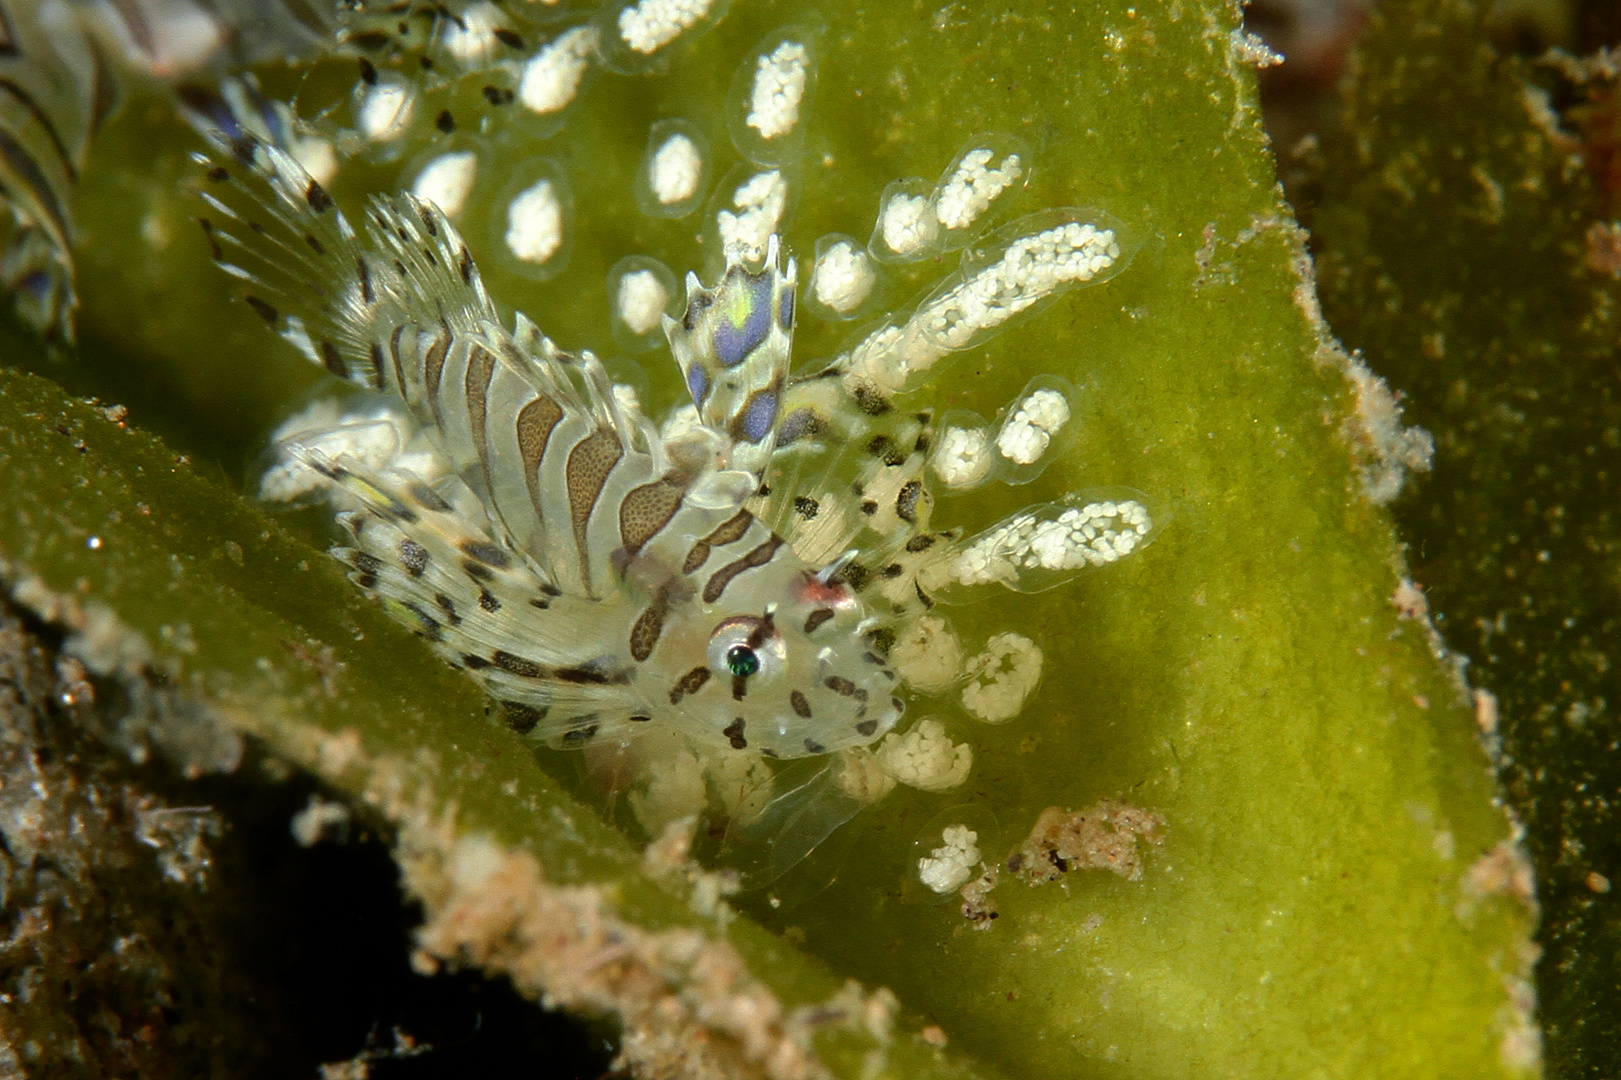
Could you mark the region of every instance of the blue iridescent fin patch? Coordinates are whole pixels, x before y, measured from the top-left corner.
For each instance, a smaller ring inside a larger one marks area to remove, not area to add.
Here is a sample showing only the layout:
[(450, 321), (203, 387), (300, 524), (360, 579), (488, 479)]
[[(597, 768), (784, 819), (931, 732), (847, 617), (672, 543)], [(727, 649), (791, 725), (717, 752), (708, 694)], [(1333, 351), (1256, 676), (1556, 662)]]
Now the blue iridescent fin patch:
[(781, 403), (790, 359), (796, 273), (793, 261), (782, 256), (777, 238), (772, 236), (763, 268), (755, 272), (739, 262), (729, 262), (719, 283), (706, 289), (694, 274), (687, 277), (687, 307), (681, 319), (665, 318), (663, 326), (703, 424), (728, 436), (733, 442), (731, 467), (755, 471), (762, 470), (776, 444), (782, 417)]

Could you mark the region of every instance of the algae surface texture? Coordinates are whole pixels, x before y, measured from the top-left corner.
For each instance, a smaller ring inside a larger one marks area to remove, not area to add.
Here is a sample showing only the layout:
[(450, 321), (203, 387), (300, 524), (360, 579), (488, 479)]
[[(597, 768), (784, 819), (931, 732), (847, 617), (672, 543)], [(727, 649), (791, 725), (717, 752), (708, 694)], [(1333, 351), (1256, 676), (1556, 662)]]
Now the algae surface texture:
[[(239, 772), (243, 746), (326, 784), (392, 840), (406, 892), (423, 911), (412, 963), (422, 975), (465, 966), (508, 977), (523, 994), (613, 1025), (622, 1066), (635, 1075), (814, 1077), (1520, 1077), (1542, 1072), (1534, 1009), (1531, 874), (1496, 796), (1475, 706), (1408, 573), (1387, 506), (1431, 461), (1428, 435), (1408, 427), (1384, 382), (1340, 348), (1320, 313), (1306, 239), (1282, 198), (1257, 112), (1253, 67), (1271, 56), (1221, 4), (819, 5), (739, 1), (648, 73), (593, 71), (555, 129), (519, 126), (503, 84), (452, 86), (424, 110), (419, 149), (477, 132), (497, 170), (471, 190), (460, 221), (492, 295), (564, 345), (609, 355), (655, 413), (675, 401), (680, 381), (667, 350), (634, 361), (609, 322), (609, 268), (637, 254), (714, 279), (716, 238), (700, 222), (644, 215), (632, 195), (652, 124), (693, 117), (722, 176), (737, 162), (726, 120), (735, 73), (779, 27), (814, 28), (817, 68), (795, 157), (784, 244), (806, 256), (831, 232), (868, 237), (886, 185), (939, 174), (979, 132), (1017, 141), (1031, 169), (997, 223), (1053, 207), (1100, 207), (1140, 243), (1133, 264), (1110, 282), (1075, 291), (934, 370), (904, 406), (996, 414), (1037, 374), (1074, 385), (1074, 438), (1035, 481), (940, 496), (935, 522), (978, 531), (1026, 505), (1120, 484), (1145, 492), (1163, 526), (1152, 548), (1050, 591), (941, 606), (969, 654), (1012, 632), (1040, 645), (1042, 677), (1015, 716), (995, 725), (972, 718), (958, 682), (908, 704), (973, 753), (966, 782), (943, 792), (902, 786), (849, 822), (777, 882), (724, 899), (732, 884), (688, 860), (678, 832), (645, 849), (579, 800), (566, 752), (541, 753), (488, 716), (478, 690), (346, 582), (319, 519), (269, 513), (237, 492), (268, 426), (300, 403), (314, 371), (272, 335), (209, 258), (195, 225), (198, 145), (158, 87), (134, 94), (99, 139), (81, 189), (80, 350), (46, 358), (17, 337), (0, 388), (0, 572), (13, 599), (92, 675), (130, 687), (125, 713), (91, 732), (110, 757), (166, 760), (179, 776)], [(483, 226), (511, 194), (500, 170), (542, 158), (571, 189), (566, 265), (544, 278), (502, 260), (500, 232)], [(357, 77), (420, 77), (413, 52), (358, 64), (352, 55), (259, 72), (267, 93), (343, 103)], [(346, 162), (329, 189), (353, 213), (366, 193), (402, 187), (418, 157)], [(962, 894), (937, 901), (917, 871), (966, 824), (979, 851)], [(889, 265), (872, 315), (903, 308), (957, 264), (946, 254)], [(845, 348), (852, 324), (802, 313), (793, 349), (806, 367)], [(509, 13), (527, 49), (567, 29)], [(56, 383), (129, 408), (76, 400)]]
[(1385, 5), (1370, 26), (1345, 89), (1341, 131), (1323, 142), (1312, 226), (1321, 257), (1324, 308), (1345, 342), (1365, 351), (1408, 394), (1407, 414), (1435, 434), (1436, 471), (1394, 506), (1399, 529), (1412, 548), (1412, 575), (1424, 584), (1449, 644), (1471, 658), (1470, 680), (1492, 698), (1506, 799), (1524, 821), (1542, 915), (1538, 988), (1550, 1076), (1610, 1076), (1621, 1053), (1614, 896), (1617, 859), (1614, 800), (1621, 774), (1614, 711), (1620, 689), (1611, 654), (1617, 626), (1615, 460), (1621, 410), (1616, 393), (1617, 210), (1613, 144), (1616, 73), (1610, 53), (1523, 60), (1491, 46), (1486, 8), (1445, 2)]

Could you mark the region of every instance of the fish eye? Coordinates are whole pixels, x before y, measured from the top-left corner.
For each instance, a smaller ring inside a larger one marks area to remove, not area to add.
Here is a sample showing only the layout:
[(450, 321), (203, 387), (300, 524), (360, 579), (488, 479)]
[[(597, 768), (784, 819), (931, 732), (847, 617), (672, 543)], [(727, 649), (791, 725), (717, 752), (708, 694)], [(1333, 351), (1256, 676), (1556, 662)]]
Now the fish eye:
[(744, 645), (734, 645), (726, 653), (726, 666), (734, 676), (745, 678), (753, 675), (759, 670), (760, 660), (754, 649)]

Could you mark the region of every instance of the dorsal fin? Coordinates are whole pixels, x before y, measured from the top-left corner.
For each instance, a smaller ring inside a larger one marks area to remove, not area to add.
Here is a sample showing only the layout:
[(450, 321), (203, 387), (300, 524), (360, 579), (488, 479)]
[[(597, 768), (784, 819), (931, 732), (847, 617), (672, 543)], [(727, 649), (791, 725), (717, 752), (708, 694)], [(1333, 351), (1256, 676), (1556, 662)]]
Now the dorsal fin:
[(733, 447), (731, 467), (759, 473), (771, 458), (782, 416), (781, 404), (790, 360), (796, 281), (795, 263), (782, 257), (776, 235), (770, 238), (764, 267), (756, 273), (737, 261), (729, 261), (722, 279), (712, 288), (705, 288), (694, 274), (687, 275), (687, 309), (680, 320), (664, 317), (664, 329), (703, 424), (730, 437)]

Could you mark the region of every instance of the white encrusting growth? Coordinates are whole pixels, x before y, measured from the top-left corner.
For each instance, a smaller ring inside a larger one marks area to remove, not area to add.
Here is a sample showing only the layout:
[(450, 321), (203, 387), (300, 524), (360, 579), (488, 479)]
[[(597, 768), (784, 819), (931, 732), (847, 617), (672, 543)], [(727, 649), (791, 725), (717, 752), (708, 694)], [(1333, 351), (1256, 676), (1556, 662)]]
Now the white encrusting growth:
[[(932, 367), (942, 356), (978, 345), (1010, 321), (1065, 289), (1096, 280), (1120, 268), (1122, 250), (1115, 229), (1067, 218), (1071, 211), (1048, 211), (1008, 226), (1013, 239), (993, 254), (965, 262), (965, 269), (945, 281), (916, 310), (903, 327), (883, 326), (839, 361), (851, 378), (890, 390), (903, 389), (911, 377)], [(1022, 229), (1056, 216), (1061, 222), (1033, 234), (1021, 235)]]
[(692, 199), (697, 193), (703, 170), (703, 160), (701, 152), (692, 138), (682, 132), (673, 132), (653, 154), (649, 173), (650, 185), (654, 196), (662, 206), (674, 206)]
[(753, 83), (750, 110), (746, 119), (747, 126), (754, 129), (766, 140), (781, 138), (791, 132), (797, 124), (809, 74), (809, 56), (806, 47), (799, 42), (783, 41), (770, 54), (759, 57)]
[(1018, 153), (1007, 153), (999, 167), (991, 167), (996, 152), (990, 148), (976, 148), (964, 155), (951, 175), (941, 187), (935, 202), (935, 214), (940, 224), (947, 229), (960, 230), (969, 227), (997, 198), (1024, 174)]
[(639, 0), (637, 4), (620, 9), (617, 20), (620, 35), (625, 44), (636, 53), (650, 55), (667, 45), (707, 16), (715, 0)]
[(477, 172), (477, 156), (472, 150), (446, 152), (431, 160), (421, 169), (412, 185), (412, 193), (418, 200), (434, 203), (447, 217), (456, 218), (471, 191)]
[(902, 189), (889, 194), (882, 205), (879, 214), (879, 232), (884, 245), (895, 255), (904, 258), (918, 257), (933, 245), (938, 234), (938, 223), (927, 195), (909, 194)]
[(998, 581), (1014, 589), (1051, 584), (1045, 572), (1061, 572), (1106, 565), (1129, 555), (1146, 541), (1154, 525), (1146, 508), (1134, 499), (1098, 501), (1078, 507), (1049, 504), (1024, 510), (978, 536), (954, 557), (949, 568), (950, 579), (966, 586)]
[(670, 293), (651, 269), (641, 269), (625, 273), (620, 277), (615, 302), (616, 314), (633, 333), (639, 335), (647, 334), (660, 327), (660, 321), (670, 301)]
[(364, 87), (360, 93), (356, 108), (357, 129), (368, 140), (374, 142), (390, 142), (405, 133), (414, 117), (417, 97), (411, 86), (401, 81), (380, 80), (374, 85)]
[(1063, 287), (1086, 282), (1112, 267), (1121, 254), (1115, 231), (1088, 223), (1072, 221), (1012, 241), (995, 260), (929, 302), (914, 317), (925, 340), (946, 352), (969, 348), (1000, 325)]
[(876, 271), (868, 254), (850, 241), (841, 239), (831, 245), (818, 256), (810, 277), (810, 291), (817, 303), (839, 315), (847, 315), (861, 306), (871, 293), (876, 280)]
[(986, 651), (968, 660), (965, 666), (971, 679), (962, 692), (962, 704), (970, 714), (987, 723), (1002, 723), (1016, 717), (1039, 681), (1043, 664), (1043, 651), (1031, 640), (1015, 632), (1008, 631), (994, 635), (987, 642)]
[(961, 786), (966, 780), (972, 768), (973, 752), (971, 745), (953, 743), (940, 722), (926, 718), (906, 733), (886, 735), (877, 752), (878, 759), (885, 769), (901, 783), (924, 791), (942, 792)]
[(755, 175), (736, 188), (731, 198), (732, 210), (721, 209), (717, 214), (717, 224), (724, 255), (729, 260), (757, 262), (764, 257), (769, 238), (777, 230), (786, 209), (788, 189), (787, 181), (778, 170), (766, 170)]
[(564, 233), (562, 205), (553, 180), (543, 178), (519, 193), (508, 205), (505, 241), (512, 254), (523, 261), (540, 264), (550, 260), (562, 245)]
[(996, 463), (991, 451), (991, 437), (988, 428), (943, 426), (939, 433), (931, 464), (936, 474), (945, 486), (954, 490), (965, 490), (977, 486), (989, 477)]
[(946, 620), (937, 614), (925, 614), (917, 619), (898, 637), (889, 654), (890, 664), (909, 687), (922, 693), (931, 694), (942, 692), (956, 683), (962, 675), (962, 653), (959, 641)]
[(546, 114), (561, 110), (573, 101), (595, 55), (598, 41), (597, 27), (588, 24), (567, 30), (547, 44), (524, 65), (517, 89), (517, 97), (520, 103), (535, 113)]
[(982, 859), (976, 832), (964, 825), (950, 825), (942, 829), (941, 846), (932, 849), (929, 855), (918, 860), (918, 879), (933, 892), (942, 896), (954, 892), (967, 882)]
[(1071, 412), (1067, 398), (1056, 389), (1044, 388), (1035, 391), (1023, 399), (1005, 422), (996, 439), (998, 453), (1019, 465), (1032, 465), (1045, 453), (1053, 439), (1070, 419)]

